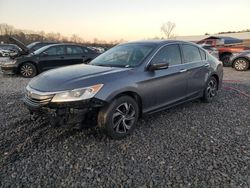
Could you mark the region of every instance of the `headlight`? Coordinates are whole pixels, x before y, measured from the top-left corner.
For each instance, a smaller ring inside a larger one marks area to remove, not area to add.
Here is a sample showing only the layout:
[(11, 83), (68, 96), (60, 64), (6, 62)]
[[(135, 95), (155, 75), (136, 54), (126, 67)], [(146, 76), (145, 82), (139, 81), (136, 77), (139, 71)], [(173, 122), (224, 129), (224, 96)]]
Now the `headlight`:
[(16, 60), (10, 60), (3, 63), (6, 65), (11, 65), (16, 63)]
[(88, 99), (94, 97), (97, 92), (102, 88), (103, 84), (98, 84), (89, 87), (77, 89), (69, 91), (59, 93), (55, 94), (55, 95), (51, 101), (52, 102), (67, 102), (78, 101)]

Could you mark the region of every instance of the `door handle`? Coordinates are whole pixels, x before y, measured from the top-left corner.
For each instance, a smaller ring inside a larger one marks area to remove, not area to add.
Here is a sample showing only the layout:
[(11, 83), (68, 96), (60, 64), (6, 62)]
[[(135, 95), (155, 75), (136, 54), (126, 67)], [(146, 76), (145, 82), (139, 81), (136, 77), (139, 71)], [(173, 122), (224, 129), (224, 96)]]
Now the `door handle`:
[(188, 70), (186, 69), (182, 69), (178, 72), (183, 73), (181, 72), (186, 72)]
[(203, 66), (208, 67), (211, 65), (209, 63), (204, 63), (206, 64)]

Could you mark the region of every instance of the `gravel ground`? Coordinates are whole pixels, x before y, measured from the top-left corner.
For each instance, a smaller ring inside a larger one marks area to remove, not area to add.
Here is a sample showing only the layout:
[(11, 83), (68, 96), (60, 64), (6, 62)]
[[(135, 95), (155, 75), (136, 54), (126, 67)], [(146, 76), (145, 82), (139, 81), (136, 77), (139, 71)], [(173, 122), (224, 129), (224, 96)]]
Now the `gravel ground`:
[(97, 128), (79, 131), (72, 128), (53, 128), (43, 121), (33, 122), (29, 120), (28, 112), (20, 101), (23, 89), (29, 80), (13, 76), (4, 77), (0, 73), (0, 181), (0, 187), (23, 187), (32, 186), (67, 187), (72, 186), (81, 187), (216, 187), (250, 187), (250, 98), (231, 88), (235, 88), (246, 94), (250, 94), (250, 87), (249, 83), (250, 71), (245, 72), (242, 78), (239, 73), (227, 67), (225, 71), (225, 82), (223, 88), (212, 104), (205, 104), (198, 101), (190, 102), (153, 115), (147, 116), (140, 120), (134, 134), (127, 138), (119, 141), (112, 140), (107, 137)]

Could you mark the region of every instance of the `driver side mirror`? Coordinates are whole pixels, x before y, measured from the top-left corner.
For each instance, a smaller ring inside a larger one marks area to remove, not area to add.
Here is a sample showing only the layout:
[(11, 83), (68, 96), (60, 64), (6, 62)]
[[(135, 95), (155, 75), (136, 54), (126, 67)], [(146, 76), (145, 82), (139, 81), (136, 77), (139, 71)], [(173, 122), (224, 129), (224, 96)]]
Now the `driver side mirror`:
[(148, 66), (148, 70), (151, 71), (159, 70), (166, 69), (169, 67), (169, 63), (164, 62), (161, 62), (157, 63), (153, 63)]

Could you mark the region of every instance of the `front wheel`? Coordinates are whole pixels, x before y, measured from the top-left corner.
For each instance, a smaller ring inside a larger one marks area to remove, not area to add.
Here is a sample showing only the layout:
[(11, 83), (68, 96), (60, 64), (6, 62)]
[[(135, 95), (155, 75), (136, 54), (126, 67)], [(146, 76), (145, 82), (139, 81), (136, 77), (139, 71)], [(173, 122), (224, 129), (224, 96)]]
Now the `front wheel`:
[(128, 96), (123, 96), (116, 99), (110, 104), (99, 112), (98, 119), (108, 136), (109, 136), (114, 139), (120, 139), (124, 138), (130, 134), (132, 133), (135, 128), (139, 115), (139, 110), (137, 102), (132, 98)]
[(237, 71), (246, 71), (249, 67), (249, 61), (247, 61), (247, 60), (243, 58), (239, 58), (235, 60), (233, 66)]
[(31, 63), (25, 63), (21, 65), (19, 70), (20, 70), (21, 77), (22, 76), (26, 78), (30, 78), (36, 76), (37, 72), (35, 65)]
[(207, 103), (212, 102), (212, 101), (217, 94), (218, 88), (218, 83), (215, 77), (211, 77), (208, 81), (205, 88), (203, 95), (202, 100)]

